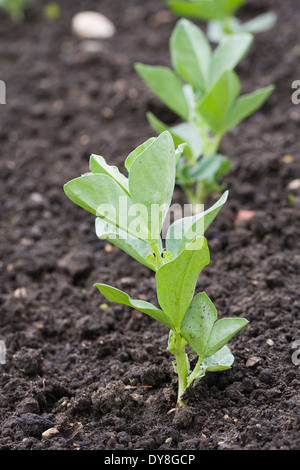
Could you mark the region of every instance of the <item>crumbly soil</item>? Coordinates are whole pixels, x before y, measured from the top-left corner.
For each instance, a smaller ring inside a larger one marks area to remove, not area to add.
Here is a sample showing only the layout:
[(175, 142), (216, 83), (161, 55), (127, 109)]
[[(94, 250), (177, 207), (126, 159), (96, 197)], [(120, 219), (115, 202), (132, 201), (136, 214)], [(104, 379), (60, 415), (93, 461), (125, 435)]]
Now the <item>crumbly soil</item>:
[[(230, 192), (228, 201), (207, 233), (212, 262), (200, 275), (196, 291), (206, 290), (218, 309), (219, 317), (234, 316), (246, 317), (251, 323), (229, 342), (236, 361), (230, 370), (207, 375), (189, 394), (189, 405), (175, 413), (169, 413), (176, 401), (177, 379), (172, 368), (172, 358), (167, 349), (168, 330), (142, 313), (114, 304), (108, 304), (93, 284), (103, 282), (125, 290), (133, 297), (156, 303), (154, 273), (97, 237), (94, 231), (94, 217), (70, 202), (61, 190), (64, 183), (88, 170), (88, 159), (91, 153), (101, 154), (112, 164), (121, 165), (129, 152), (153, 134), (144, 115), (148, 109), (170, 124), (176, 119), (147, 89), (132, 68), (135, 61), (169, 66), (168, 40), (177, 18), (165, 9), (164, 0), (115, 0), (59, 1), (62, 11), (59, 20), (51, 21), (42, 16), (44, 1), (35, 2), (27, 12), (24, 22), (15, 25), (0, 14), (0, 77), (7, 85), (7, 104), (0, 107), (1, 176), (0, 265), (0, 338), (7, 345), (6, 363), (0, 365), (0, 449), (19, 450), (117, 449), (132, 450), (300, 449), (299, 355), (293, 343), (300, 340), (299, 321), (299, 229), (300, 195), (288, 185), (299, 176), (299, 135), (300, 107), (291, 103), (292, 82), (300, 78), (299, 4), (297, 0), (251, 0), (240, 11), (240, 17), (245, 19), (272, 8), (279, 14), (274, 30), (256, 36), (250, 53), (237, 69), (245, 92), (274, 82), (276, 90), (262, 109), (227, 135), (221, 145), (221, 151), (232, 159), (233, 167), (225, 181)], [(107, 40), (92, 42), (76, 38), (71, 31), (71, 17), (81, 9), (102, 11), (118, 27), (115, 36)], [(253, 218), (238, 223), (236, 217), (240, 210), (254, 210)], [(180, 189), (176, 188), (175, 201), (186, 202)], [(50, 428), (56, 428), (46, 438), (41, 435)], [(217, 195), (206, 202), (208, 207), (217, 199)]]

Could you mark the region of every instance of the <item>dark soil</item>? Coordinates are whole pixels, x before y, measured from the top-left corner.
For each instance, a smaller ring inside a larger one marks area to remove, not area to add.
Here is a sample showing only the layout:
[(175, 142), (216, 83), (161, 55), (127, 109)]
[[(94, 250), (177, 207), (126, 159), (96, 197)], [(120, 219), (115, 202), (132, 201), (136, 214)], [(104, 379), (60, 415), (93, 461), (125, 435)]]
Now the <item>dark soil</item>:
[[(156, 303), (154, 274), (117, 249), (97, 239), (94, 230), (94, 217), (70, 202), (63, 193), (62, 184), (88, 170), (88, 158), (91, 153), (101, 154), (112, 164), (121, 165), (129, 152), (153, 134), (145, 118), (146, 110), (152, 110), (162, 119), (171, 123), (175, 119), (144, 85), (132, 68), (135, 61), (169, 65), (168, 40), (177, 18), (165, 9), (163, 0), (102, 0), (60, 1), (62, 13), (57, 21), (49, 21), (43, 17), (43, 1), (36, 2), (28, 11), (24, 23), (14, 25), (0, 14), (0, 77), (7, 85), (7, 104), (0, 107), (1, 176), (0, 267), (0, 338), (7, 346), (6, 364), (0, 365), (0, 449), (18, 450), (129, 449), (155, 450), (222, 449), (300, 449), (299, 365), (292, 361), (293, 342), (300, 340), (299, 317), (299, 231), (300, 195), (287, 188), (290, 182), (300, 177), (299, 127), (300, 107), (291, 103), (292, 82), (300, 78), (300, 9), (298, 0), (251, 0), (239, 13), (245, 19), (272, 8), (279, 14), (278, 24), (272, 31), (256, 36), (251, 52), (238, 68), (245, 92), (274, 82), (276, 90), (262, 109), (227, 135), (220, 149), (233, 160), (233, 169), (226, 179), (230, 194), (228, 202), (207, 233), (212, 261), (199, 278), (197, 290), (205, 290), (218, 308), (219, 316), (243, 316), (251, 323), (229, 342), (236, 361), (230, 370), (208, 375), (191, 391), (188, 406), (175, 413), (168, 413), (176, 401), (177, 381), (167, 348), (168, 330), (139, 312), (113, 304), (108, 305), (93, 283), (104, 282), (125, 290), (134, 298), (140, 297)], [(71, 32), (72, 15), (82, 9), (96, 9), (109, 17), (118, 28), (115, 37), (95, 44), (78, 39)], [(254, 210), (251, 220), (235, 223), (240, 209)], [(53, 426), (57, 433), (42, 439), (42, 433)], [(186, 202), (178, 187), (175, 201)]]

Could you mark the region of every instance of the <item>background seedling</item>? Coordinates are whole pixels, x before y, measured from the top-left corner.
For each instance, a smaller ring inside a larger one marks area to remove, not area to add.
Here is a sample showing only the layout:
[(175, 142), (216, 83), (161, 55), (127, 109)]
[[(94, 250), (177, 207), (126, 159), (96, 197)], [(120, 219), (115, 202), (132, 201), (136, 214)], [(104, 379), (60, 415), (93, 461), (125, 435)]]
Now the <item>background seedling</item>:
[(146, 113), (148, 120), (153, 129), (160, 133), (165, 130), (170, 131), (176, 146), (185, 142), (187, 144), (177, 165), (176, 180), (182, 187), (191, 203), (202, 203), (208, 195), (220, 189), (219, 179), (229, 171), (231, 166), (230, 159), (219, 153), (219, 146), (223, 137), (227, 132), (262, 106), (274, 89), (271, 85), (249, 94), (240, 95), (240, 81), (234, 69), (247, 53), (254, 37), (247, 33), (224, 37), (213, 52), (202, 30), (187, 19), (180, 19), (175, 27), (170, 38), (170, 52), (172, 68), (135, 63), (135, 69), (141, 78), (162, 102), (181, 119), (180, 123), (171, 127), (162, 122), (150, 112)]
[(14, 21), (20, 21), (22, 20), (24, 16), (24, 12), (25, 8), (29, 2), (27, 1), (29, 0), (0, 0), (0, 9), (4, 10), (11, 18)]
[(208, 23), (207, 34), (209, 39), (213, 42), (218, 42), (226, 35), (230, 35), (243, 32), (246, 32), (254, 34), (263, 32), (273, 27), (276, 22), (277, 15), (271, 11), (260, 15), (246, 22), (242, 23), (235, 15), (237, 9), (246, 3), (246, 0), (168, 0), (167, 5), (173, 12), (181, 16), (203, 20)]
[[(171, 204), (175, 183), (176, 164), (182, 148), (176, 151), (171, 134), (166, 130), (156, 138), (151, 138), (132, 152), (125, 161), (128, 177), (121, 174), (117, 168), (107, 164), (103, 157), (92, 155), (90, 159), (90, 172), (72, 180), (64, 186), (65, 193), (74, 202), (96, 216), (96, 232), (98, 237), (108, 240), (148, 267), (155, 272), (157, 293), (158, 307), (147, 301), (133, 299), (126, 293), (114, 287), (101, 283), (94, 284), (108, 301), (123, 304), (146, 314), (166, 326), (170, 331), (168, 349), (175, 357), (173, 364), (178, 377), (178, 390), (177, 407), (186, 404), (183, 395), (187, 387), (195, 383), (209, 371), (219, 371), (230, 368), (234, 359), (226, 343), (249, 322), (242, 318), (224, 318), (217, 321), (217, 312), (211, 301), (203, 291), (194, 296), (199, 273), (210, 261), (208, 245), (203, 235), (226, 201), (228, 193), (224, 193), (216, 204), (204, 212), (187, 218), (181, 218), (171, 224), (167, 233), (164, 247), (161, 232), (163, 223)], [(191, 369), (186, 349), (187, 344), (196, 353), (198, 358), (195, 368)]]

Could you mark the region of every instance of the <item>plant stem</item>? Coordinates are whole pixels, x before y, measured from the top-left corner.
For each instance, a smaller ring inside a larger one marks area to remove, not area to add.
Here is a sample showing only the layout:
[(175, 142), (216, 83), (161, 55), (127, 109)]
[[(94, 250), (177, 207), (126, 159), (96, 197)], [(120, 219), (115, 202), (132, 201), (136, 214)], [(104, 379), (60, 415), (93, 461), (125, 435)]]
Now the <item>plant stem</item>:
[(187, 381), (187, 386), (190, 386), (196, 377), (201, 366), (203, 361), (203, 358), (201, 357), (199, 357), (195, 366), (192, 372), (189, 376), (188, 383)]
[(175, 332), (175, 348), (174, 352), (175, 354), (176, 368), (178, 376), (178, 394), (176, 407), (184, 406), (187, 402), (181, 398), (187, 386), (187, 379), (189, 370), (188, 369), (188, 363), (186, 354), (185, 350), (185, 346), (186, 342), (181, 336), (180, 334)]
[(198, 181), (197, 183), (195, 193), (192, 189), (192, 187), (187, 185), (183, 187), (185, 193), (189, 202), (192, 206), (192, 213), (194, 214), (198, 213), (197, 206), (197, 204), (203, 204), (204, 202), (205, 194), (204, 185), (202, 181)]
[(222, 135), (220, 134), (216, 134), (212, 140), (208, 138), (208, 143), (206, 148), (206, 152), (204, 152), (204, 156), (211, 156), (215, 155), (218, 151), (222, 137)]
[(223, 23), (223, 29), (224, 33), (228, 34), (232, 34), (233, 33), (231, 25), (231, 17), (225, 17), (222, 23)]

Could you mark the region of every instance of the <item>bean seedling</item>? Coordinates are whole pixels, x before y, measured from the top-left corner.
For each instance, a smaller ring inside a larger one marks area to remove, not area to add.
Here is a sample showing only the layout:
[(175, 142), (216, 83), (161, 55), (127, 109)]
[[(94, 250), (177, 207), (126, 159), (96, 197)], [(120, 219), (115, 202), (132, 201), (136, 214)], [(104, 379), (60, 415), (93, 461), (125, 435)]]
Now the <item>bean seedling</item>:
[[(203, 291), (194, 296), (199, 274), (210, 261), (208, 245), (203, 235), (227, 200), (227, 191), (210, 209), (195, 215), (176, 219), (169, 227), (165, 239), (165, 247), (161, 235), (163, 223), (170, 209), (175, 183), (176, 165), (184, 146), (175, 147), (172, 136), (168, 131), (164, 131), (157, 137), (152, 137), (129, 154), (125, 161), (128, 177), (119, 172), (117, 167), (108, 165), (102, 156), (92, 155), (90, 159), (90, 172), (68, 182), (64, 187), (65, 194), (75, 203), (96, 216), (95, 226), (97, 236), (110, 242), (120, 248), (136, 260), (155, 272), (158, 307), (148, 301), (132, 299), (128, 294), (114, 287), (101, 283), (94, 284), (109, 302), (116, 302), (140, 311), (166, 326), (170, 331), (169, 335), (168, 350), (175, 358), (173, 364), (178, 377), (178, 390), (177, 407), (187, 404), (184, 393), (189, 386), (194, 385), (209, 371), (219, 371), (231, 368), (234, 358), (226, 343), (249, 322), (242, 318), (223, 318), (217, 321), (217, 312), (212, 302)], [(192, 369), (187, 350), (188, 346), (198, 357), (196, 363)]]
[(10, 17), (12, 20), (17, 22), (22, 20), (24, 16), (24, 10), (28, 2), (28, 0), (0, 0), (0, 8), (6, 12)]
[(208, 23), (207, 34), (209, 39), (213, 42), (219, 42), (224, 35), (229, 35), (244, 32), (248, 32), (254, 34), (266, 31), (273, 27), (278, 16), (272, 11), (261, 14), (250, 20), (243, 23), (235, 16), (237, 9), (246, 3), (246, 0), (168, 0), (167, 4), (171, 11), (172, 11), (180, 16), (193, 18), (203, 20)]
[(224, 135), (230, 130), (261, 107), (275, 88), (271, 85), (250, 93), (239, 96), (241, 87), (240, 81), (234, 69), (247, 53), (254, 37), (247, 33), (224, 37), (213, 52), (202, 30), (187, 19), (182, 19), (177, 22), (170, 39), (170, 52), (172, 68), (161, 66), (136, 63), (135, 69), (144, 82), (165, 105), (183, 121), (172, 127), (165, 124), (150, 112), (146, 113), (148, 120), (153, 129), (159, 133), (168, 130), (171, 134), (176, 145), (187, 143), (182, 156), (178, 162), (176, 176), (177, 183), (183, 188), (191, 204), (202, 203), (208, 195), (220, 189), (219, 179), (229, 171), (231, 166), (229, 158), (219, 154), (219, 145)]

